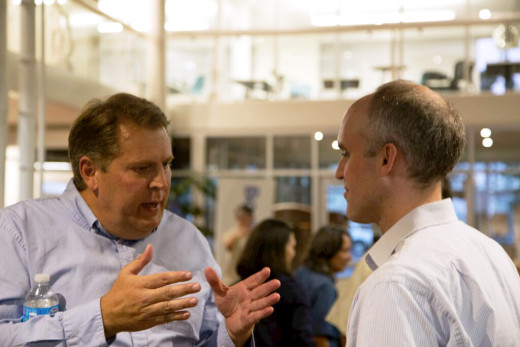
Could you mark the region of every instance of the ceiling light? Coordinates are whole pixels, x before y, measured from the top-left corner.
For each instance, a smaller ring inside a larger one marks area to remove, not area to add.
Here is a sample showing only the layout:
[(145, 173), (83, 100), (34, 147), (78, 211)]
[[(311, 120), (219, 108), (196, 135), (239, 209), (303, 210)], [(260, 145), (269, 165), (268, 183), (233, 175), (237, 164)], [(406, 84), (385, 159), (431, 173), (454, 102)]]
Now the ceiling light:
[(491, 131), (489, 128), (482, 128), (480, 132), (481, 137), (485, 138), (490, 137), (492, 132)]
[(488, 148), (492, 146), (493, 145), (493, 141), (492, 138), (488, 137), (487, 137), (482, 140), (482, 144), (483, 146)]
[(483, 20), (486, 20), (491, 18), (492, 16), (492, 14), (490, 10), (488, 9), (483, 9), (479, 11), (479, 18)]
[(316, 141), (320, 141), (322, 140), (324, 136), (322, 132), (321, 131), (317, 131), (316, 133), (315, 131), (314, 138)]
[(339, 148), (338, 141), (336, 140), (334, 140), (331, 145), (331, 147), (335, 150), (339, 150)]

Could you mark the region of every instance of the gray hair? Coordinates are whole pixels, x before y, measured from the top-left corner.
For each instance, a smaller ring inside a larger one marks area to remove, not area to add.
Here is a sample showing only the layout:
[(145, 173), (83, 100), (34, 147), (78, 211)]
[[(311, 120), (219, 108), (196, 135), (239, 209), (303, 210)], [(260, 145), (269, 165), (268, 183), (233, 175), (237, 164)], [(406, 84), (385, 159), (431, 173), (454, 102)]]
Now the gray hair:
[(408, 81), (396, 80), (380, 86), (376, 91), (370, 104), (368, 114), (369, 127), (366, 134), (368, 145), (365, 155), (372, 156), (387, 143), (393, 143), (405, 156), (410, 177), (414, 179), (419, 187), (425, 187), (440, 180), (450, 172), (458, 161), (466, 143), (464, 125), (457, 111), (449, 101), (440, 95), (424, 87)]

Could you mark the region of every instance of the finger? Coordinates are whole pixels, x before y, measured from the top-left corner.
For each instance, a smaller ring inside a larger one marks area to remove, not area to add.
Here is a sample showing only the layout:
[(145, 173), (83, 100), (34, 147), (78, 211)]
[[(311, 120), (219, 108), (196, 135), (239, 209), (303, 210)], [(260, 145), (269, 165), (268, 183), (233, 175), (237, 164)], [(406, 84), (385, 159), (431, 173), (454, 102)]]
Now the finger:
[(214, 269), (210, 267), (206, 267), (205, 271), (205, 275), (206, 279), (210, 285), (214, 293), (219, 296), (224, 296), (228, 289), (228, 287), (222, 282), (218, 276), (218, 275)]
[(249, 308), (251, 312), (263, 310), (264, 308), (272, 306), (277, 303), (280, 299), (280, 295), (277, 293), (273, 293), (269, 295), (269, 296), (261, 298), (257, 300), (252, 301)]
[(124, 267), (122, 271), (126, 271), (132, 274), (136, 275), (152, 260), (153, 254), (153, 248), (151, 244), (148, 244), (144, 252), (140, 254), (137, 258)]
[(255, 324), (259, 322), (261, 320), (267, 317), (273, 313), (274, 312), (274, 308), (272, 307), (267, 307), (262, 310), (258, 311), (251, 312), (249, 315), (249, 317)]
[(146, 288), (151, 289), (160, 288), (169, 285), (190, 280), (193, 277), (191, 273), (187, 271), (170, 271), (166, 272), (141, 276), (142, 286)]
[(270, 268), (266, 267), (261, 270), (245, 279), (243, 282), (246, 286), (247, 288), (251, 290), (255, 288), (262, 283), (269, 277), (270, 273)]
[(180, 284), (169, 286), (164, 287), (152, 290), (150, 295), (149, 303), (152, 304), (160, 302), (165, 302), (174, 299), (180, 298), (187, 295), (193, 294), (201, 290), (201, 287), (199, 283), (188, 283), (186, 284)]
[(251, 299), (254, 300), (264, 297), (268, 295), (279, 288), (281, 284), (279, 280), (275, 279), (274, 279), (270, 281), (259, 286), (258, 286), (252, 290), (251, 291)]
[(190, 312), (186, 311), (177, 311), (179, 312), (168, 313), (170, 314), (159, 315), (152, 318), (155, 323), (154, 325), (167, 323), (173, 321), (186, 320), (191, 316)]
[(149, 316), (163, 316), (172, 314), (177, 312), (184, 311), (189, 308), (196, 306), (198, 303), (198, 299), (194, 297), (186, 297), (188, 298), (176, 299), (170, 300), (157, 303), (149, 307)]

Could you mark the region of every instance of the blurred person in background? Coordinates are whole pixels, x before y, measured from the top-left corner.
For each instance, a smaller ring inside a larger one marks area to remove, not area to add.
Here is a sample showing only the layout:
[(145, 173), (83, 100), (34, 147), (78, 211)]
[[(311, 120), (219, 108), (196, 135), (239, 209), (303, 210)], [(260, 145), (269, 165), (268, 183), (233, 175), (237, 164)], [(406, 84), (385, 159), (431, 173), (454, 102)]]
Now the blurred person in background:
[(280, 301), (274, 305), (274, 313), (256, 324), (254, 331), (255, 342), (257, 346), (314, 346), (310, 329), (309, 304), (304, 289), (293, 277), (291, 273), (291, 263), (295, 256), (296, 238), (293, 230), (284, 222), (274, 219), (266, 219), (260, 223), (253, 229), (237, 264), (237, 271), (241, 278), (246, 278), (267, 266), (271, 269), (271, 279), (278, 279), (281, 284), (277, 291), (280, 295)]
[(226, 251), (223, 267), (222, 281), (227, 285), (231, 285), (239, 281), (240, 277), (236, 271), (236, 266), (239, 258), (246, 243), (253, 225), (254, 218), (253, 211), (250, 207), (245, 204), (238, 206), (235, 212), (235, 224), (231, 229), (224, 233), (223, 240), (223, 244)]
[(352, 241), (350, 235), (342, 228), (338, 226), (324, 226), (318, 230), (312, 240), (309, 252), (302, 266), (296, 270), (295, 275), (299, 283), (305, 287), (309, 296), (311, 307), (311, 326), (313, 338), (317, 346), (326, 346), (335, 347), (344, 345), (344, 340), (338, 328), (325, 320), (325, 318), (338, 296), (335, 284), (335, 274), (344, 270), (347, 266), (352, 257), (351, 252)]

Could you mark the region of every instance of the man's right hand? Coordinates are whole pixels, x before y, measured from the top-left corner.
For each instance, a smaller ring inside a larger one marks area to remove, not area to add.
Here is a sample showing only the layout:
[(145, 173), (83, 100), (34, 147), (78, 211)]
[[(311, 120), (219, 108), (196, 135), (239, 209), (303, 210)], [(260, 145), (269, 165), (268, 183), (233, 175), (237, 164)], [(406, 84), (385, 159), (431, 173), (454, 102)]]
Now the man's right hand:
[(199, 283), (186, 283), (171, 285), (176, 283), (188, 281), (192, 278), (192, 274), (185, 271), (168, 272), (139, 276), (139, 272), (151, 261), (153, 254), (152, 246), (148, 245), (143, 253), (121, 270), (114, 284), (108, 293), (101, 298), (101, 312), (105, 331), (105, 335), (107, 339), (123, 331), (138, 331), (150, 328), (157, 325), (177, 320), (187, 320), (191, 314), (184, 309), (197, 306), (197, 299), (193, 297), (182, 297), (200, 291), (201, 287)]

